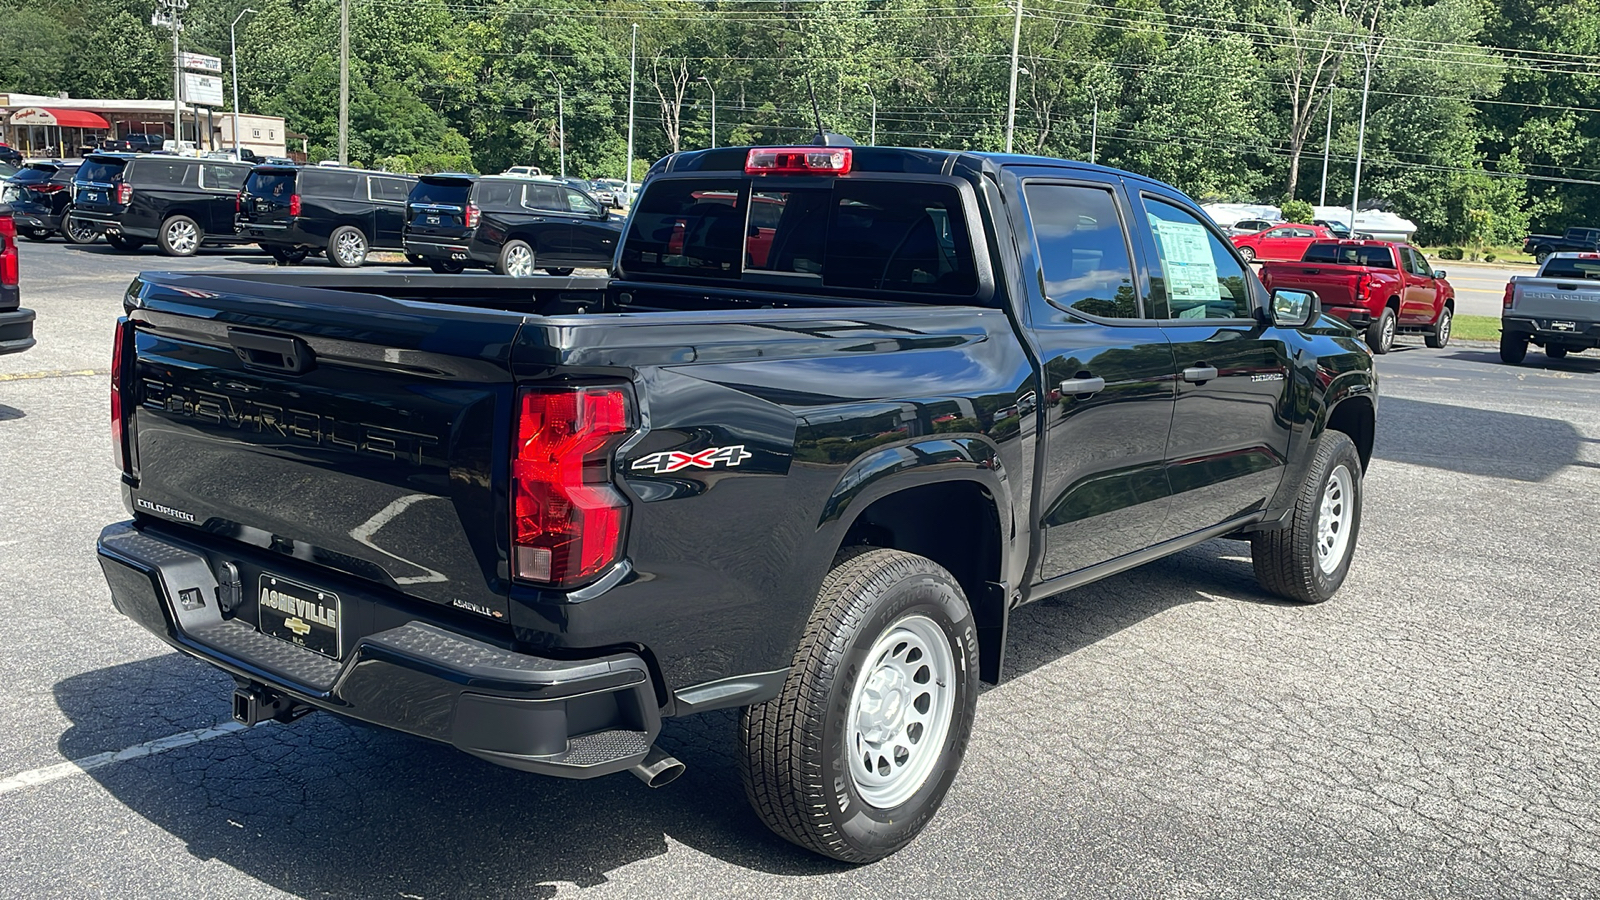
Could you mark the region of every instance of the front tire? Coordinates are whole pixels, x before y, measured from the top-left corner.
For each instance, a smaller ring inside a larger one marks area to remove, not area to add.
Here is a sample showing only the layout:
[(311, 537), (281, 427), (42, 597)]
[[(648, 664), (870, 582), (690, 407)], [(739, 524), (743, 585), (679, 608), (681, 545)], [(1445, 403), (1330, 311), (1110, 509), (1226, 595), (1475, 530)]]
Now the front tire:
[(20, 231), (21, 236), (31, 241), (38, 242), (43, 242), (48, 240), (55, 233), (47, 229), (38, 228)]
[(1314, 457), (1296, 497), (1295, 507), (1286, 528), (1253, 533), (1251, 537), (1253, 568), (1262, 588), (1281, 597), (1303, 603), (1321, 603), (1332, 597), (1346, 579), (1360, 529), (1363, 472), (1360, 458), (1348, 434), (1327, 429), (1317, 443)]
[(281, 245), (269, 245), (265, 248), (277, 264), (284, 266), (297, 264), (303, 261), (307, 256), (307, 249)]
[(369, 245), (367, 238), (361, 230), (352, 226), (340, 226), (330, 234), (326, 255), (328, 259), (334, 266), (342, 268), (359, 268), (365, 261), (368, 253)]
[(1379, 317), (1369, 325), (1366, 334), (1366, 341), (1374, 354), (1387, 354), (1392, 347), (1396, 328), (1395, 312), (1392, 308), (1386, 307)]
[(177, 215), (169, 218), (162, 223), (158, 236), (158, 245), (165, 255), (177, 257), (188, 257), (196, 254), (203, 240), (202, 232), (196, 221), (186, 215)]
[(1529, 341), (1527, 336), (1522, 334), (1513, 334), (1502, 331), (1500, 341), (1499, 354), (1503, 363), (1511, 365), (1520, 365), (1524, 360), (1528, 351)]
[(1431, 331), (1425, 337), (1425, 343), (1429, 348), (1440, 349), (1445, 348), (1449, 342), (1453, 316), (1453, 311), (1446, 306), (1441, 312)]
[(1253, 263), (1256, 258), (1256, 253), (1253, 248), (1246, 246), (1238, 248), (1239, 253), (1244, 262), (1249, 263)]
[(438, 260), (427, 263), (430, 270), (437, 274), (458, 274), (464, 271), (466, 265), (462, 262), (457, 260)]
[(574, 269), (569, 267), (560, 267), (556, 268), (545, 268), (547, 274), (558, 277), (565, 277), (569, 276), (573, 273)]
[(926, 558), (896, 550), (859, 548), (845, 552), (824, 581), (783, 690), (776, 699), (747, 708), (743, 714), (741, 771), (748, 799), (763, 822), (778, 835), (813, 852), (851, 863), (867, 863), (887, 856), (909, 844), (932, 818), (957, 774), (970, 734), (977, 695), (978, 650), (973, 616), (960, 586), (946, 570)]

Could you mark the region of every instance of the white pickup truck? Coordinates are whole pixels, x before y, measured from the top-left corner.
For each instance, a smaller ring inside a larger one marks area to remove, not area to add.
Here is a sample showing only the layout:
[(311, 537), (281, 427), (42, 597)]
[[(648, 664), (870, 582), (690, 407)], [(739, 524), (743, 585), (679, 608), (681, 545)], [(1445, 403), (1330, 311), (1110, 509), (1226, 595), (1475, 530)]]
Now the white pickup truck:
[(1548, 357), (1561, 360), (1569, 353), (1600, 347), (1600, 253), (1552, 253), (1543, 263), (1538, 274), (1532, 277), (1513, 277), (1507, 285), (1503, 300), (1500, 355), (1503, 362), (1514, 365), (1523, 363), (1530, 343), (1541, 346)]

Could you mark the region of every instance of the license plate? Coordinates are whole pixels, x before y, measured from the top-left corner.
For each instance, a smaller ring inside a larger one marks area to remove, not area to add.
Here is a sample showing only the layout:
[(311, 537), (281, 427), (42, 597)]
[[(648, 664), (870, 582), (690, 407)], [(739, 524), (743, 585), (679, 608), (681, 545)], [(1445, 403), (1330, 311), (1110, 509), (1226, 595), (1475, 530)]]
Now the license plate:
[(277, 576), (263, 573), (259, 578), (257, 604), (259, 630), (263, 633), (337, 660), (341, 651), (341, 616), (340, 601), (336, 594), (314, 588)]
[(95, 203), (102, 202), (103, 198), (101, 192), (89, 191), (84, 191), (80, 197), (80, 202), (86, 202)]
[(256, 211), (265, 212), (270, 209), (270, 205), (268, 201), (264, 200), (257, 200), (255, 204)]
[(1565, 331), (1572, 331), (1576, 330), (1576, 323), (1570, 322), (1555, 321), (1550, 324), (1554, 330)]
[(441, 221), (440, 216), (426, 216), (426, 223), (430, 225), (439, 225)]

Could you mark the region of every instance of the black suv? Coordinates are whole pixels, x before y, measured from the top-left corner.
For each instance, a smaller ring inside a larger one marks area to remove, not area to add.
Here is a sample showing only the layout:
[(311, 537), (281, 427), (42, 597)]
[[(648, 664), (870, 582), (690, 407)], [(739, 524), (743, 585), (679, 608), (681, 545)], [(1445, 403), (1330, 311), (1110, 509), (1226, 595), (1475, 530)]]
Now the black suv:
[(436, 272), (459, 272), (468, 264), (482, 265), (500, 274), (526, 278), (540, 268), (552, 275), (570, 275), (575, 267), (609, 268), (622, 231), (622, 220), (612, 218), (607, 210), (588, 193), (552, 180), (496, 176), (487, 177), (451, 173), (422, 176), (408, 198), (404, 245), (406, 255), (418, 257)]
[(51, 160), (28, 163), (11, 177), (0, 199), (11, 203), (18, 234), (31, 240), (44, 241), (58, 233), (73, 243), (84, 244), (93, 242), (99, 236), (81, 220), (71, 219), (73, 178), (80, 164), (76, 161)]
[(418, 179), (412, 176), (341, 168), (261, 165), (252, 170), (239, 197), (237, 224), (241, 237), (255, 240), (281, 264), (299, 263), (309, 252), (325, 252), (332, 265), (346, 268), (360, 266), (371, 249), (401, 251), (407, 198)]
[(124, 135), (119, 138), (108, 138), (101, 142), (101, 149), (106, 151), (142, 153), (163, 150), (165, 136), (160, 134), (134, 133)]
[(157, 155), (96, 154), (87, 157), (74, 177), (74, 208), (70, 216), (88, 223), (95, 231), (104, 233), (110, 245), (119, 250), (134, 251), (153, 240), (168, 256), (191, 256), (204, 244), (231, 244), (243, 242), (236, 236), (234, 220), (240, 192), (251, 166), (230, 161)]

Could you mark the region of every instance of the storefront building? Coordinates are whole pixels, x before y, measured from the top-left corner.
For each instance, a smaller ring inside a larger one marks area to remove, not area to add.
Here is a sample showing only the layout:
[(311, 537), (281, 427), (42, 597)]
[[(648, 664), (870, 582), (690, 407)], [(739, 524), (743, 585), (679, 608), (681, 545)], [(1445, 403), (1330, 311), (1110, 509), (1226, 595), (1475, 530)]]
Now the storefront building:
[[(170, 100), (87, 99), (0, 93), (0, 141), (19, 150), (27, 157), (76, 157), (98, 145), (102, 140), (134, 133), (158, 134), (171, 139), (174, 134), (174, 106)], [(180, 139), (194, 143), (200, 150), (232, 149), (232, 113), (185, 105), (180, 107), (182, 125)], [(263, 156), (286, 156), (286, 132), (282, 118), (240, 114), (241, 147)]]

